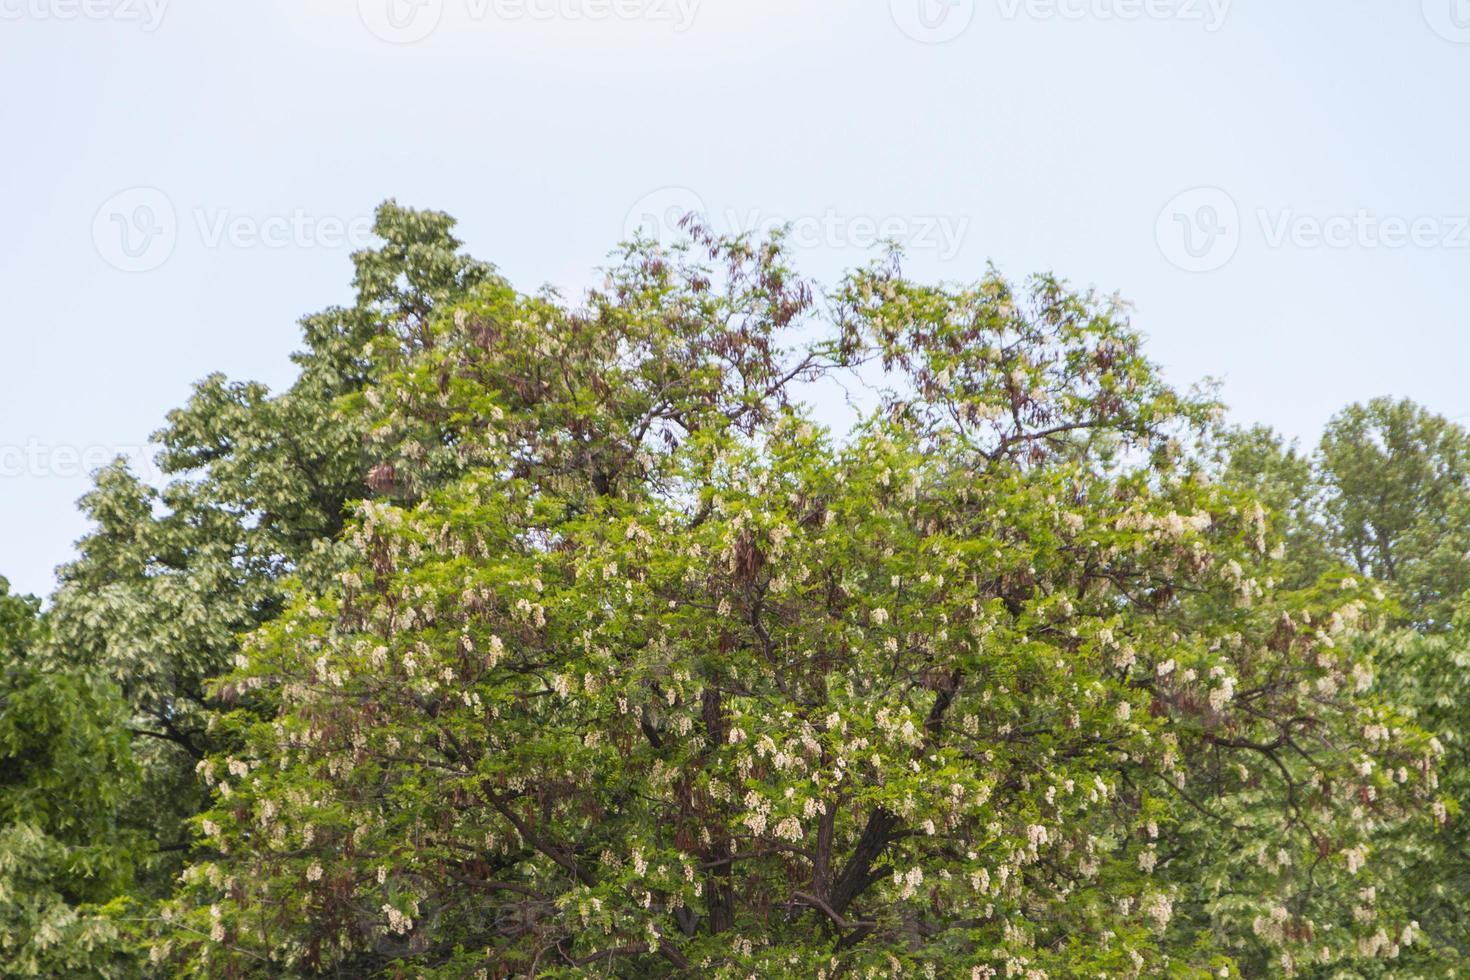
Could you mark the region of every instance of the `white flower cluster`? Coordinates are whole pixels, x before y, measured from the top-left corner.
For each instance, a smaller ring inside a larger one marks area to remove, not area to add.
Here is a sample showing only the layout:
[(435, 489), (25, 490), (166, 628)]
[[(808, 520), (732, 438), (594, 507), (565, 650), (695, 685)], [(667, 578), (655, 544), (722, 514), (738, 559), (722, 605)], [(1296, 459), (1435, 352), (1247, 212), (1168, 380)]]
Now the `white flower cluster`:
[(922, 868), (916, 866), (906, 872), (894, 871), (893, 876), (895, 886), (899, 888), (899, 899), (907, 899), (912, 898), (924, 881), (924, 874)]
[(1202, 512), (1186, 515), (1171, 513), (1162, 516), (1135, 511), (1130, 511), (1119, 518), (1117, 524), (1118, 530), (1135, 530), (1153, 533), (1167, 538), (1180, 539), (1192, 531), (1196, 533), (1206, 530), (1212, 525), (1213, 519), (1208, 513)]
[(1212, 710), (1218, 714), (1234, 697), (1236, 682), (1235, 678), (1229, 675), (1222, 666), (1211, 667), (1210, 676), (1219, 681), (1218, 685), (1211, 690), (1208, 696), (1208, 702)]
[(788, 816), (776, 825), (774, 832), (776, 837), (793, 842), (800, 840), (803, 832), (799, 822), (795, 817)]
[(1146, 899), (1141, 910), (1152, 918), (1156, 927), (1161, 930), (1165, 928), (1172, 918), (1173, 906), (1172, 899), (1162, 892), (1155, 892)]
[(381, 910), (387, 918), (389, 929), (393, 932), (399, 934), (405, 934), (413, 928), (413, 921), (411, 917), (405, 914), (389, 903), (383, 903)]

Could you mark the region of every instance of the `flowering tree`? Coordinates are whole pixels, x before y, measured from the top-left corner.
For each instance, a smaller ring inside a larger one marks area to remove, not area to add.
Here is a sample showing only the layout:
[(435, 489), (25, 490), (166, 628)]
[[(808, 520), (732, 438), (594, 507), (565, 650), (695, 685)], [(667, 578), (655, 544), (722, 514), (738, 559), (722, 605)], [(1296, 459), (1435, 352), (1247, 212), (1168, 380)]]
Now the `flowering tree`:
[[(1434, 822), (1435, 741), (1377, 699), (1365, 630), (1377, 614), (1371, 584), (1336, 574), (1297, 589), (1278, 582), (1283, 560), (1258, 500), (1213, 478), (1196, 449), (1216, 406), (1163, 384), (1120, 307), (1040, 277), (1019, 290), (993, 273), (969, 289), (918, 285), (891, 260), (853, 274), (825, 301), (788, 267), (780, 244), (720, 239), (696, 227), (672, 254), (639, 242), (577, 310), (487, 277), (422, 316), (384, 325), (364, 348), (366, 383), (341, 404), (373, 446), (372, 491), (346, 527), (335, 580), (300, 584), (287, 612), (253, 632), (214, 694), (237, 710), (213, 722), (220, 750), (198, 764), (214, 795), (182, 893), (166, 909), (152, 953), (164, 968), (219, 974), (733, 976), (1207, 976), (1377, 968), (1415, 941), (1413, 922), (1373, 891), (1377, 844)], [(839, 437), (817, 425), (799, 394), (846, 377), (881, 386), (879, 405)]]
[(381, 245), (354, 254), (356, 302), (303, 318), (305, 349), (294, 356), (301, 375), (287, 391), (271, 394), (264, 384), (207, 376), (153, 439), (163, 447), (157, 462), (168, 483), (154, 488), (118, 461), (100, 471), (80, 507), (95, 525), (78, 544), (78, 558), (60, 569), (60, 585), (46, 614), (48, 640), (35, 644), (34, 659), (52, 673), (84, 672), (119, 685), (126, 699), (132, 754), (143, 780), (113, 818), (153, 842), (155, 853), (129, 891), (146, 901), (172, 890), (190, 834), (186, 822), (209, 803), (194, 771), (198, 761), (218, 749), (211, 726), (220, 706), (208, 693), (208, 680), (231, 667), (241, 636), (276, 617), (284, 609), (283, 579), (313, 584), (333, 566), (333, 544), (342, 531), (347, 502), (366, 496), (368, 463), (356, 418), (334, 411), (335, 401), (360, 389), (370, 373), (363, 346), (384, 329), (406, 329), (492, 272), (459, 253), (449, 216), (400, 208), (390, 200), (379, 209), (375, 226)]
[(113, 816), (135, 780), (123, 723), (126, 708), (116, 690), (88, 673), (47, 671), (38, 666), (45, 630), (35, 598), (10, 594), (8, 581), (0, 576), (0, 976), (126, 976), (130, 968), (123, 932), (99, 908), (131, 884), (133, 870), (147, 851), (139, 834), (118, 826)]
[(1463, 908), (1470, 868), (1462, 812), (1469, 795), (1466, 736), (1470, 731), (1465, 681), (1470, 620), (1464, 598), (1467, 567), (1467, 488), (1470, 438), (1461, 426), (1408, 401), (1377, 400), (1347, 407), (1329, 422), (1317, 451), (1304, 456), (1264, 429), (1230, 435), (1227, 479), (1253, 489), (1272, 502), (1296, 566), (1289, 577), (1306, 582), (1325, 563), (1342, 562), (1359, 574), (1374, 574), (1389, 598), (1389, 616), (1369, 638), (1380, 677), (1378, 688), (1415, 723), (1444, 741), (1442, 799), (1430, 804), (1436, 831), (1427, 835), (1410, 828), (1381, 849), (1372, 887), (1376, 902), (1393, 902), (1421, 927), (1425, 939), (1394, 963), (1396, 976), (1451, 976), (1462, 970), (1470, 951), (1470, 928)]

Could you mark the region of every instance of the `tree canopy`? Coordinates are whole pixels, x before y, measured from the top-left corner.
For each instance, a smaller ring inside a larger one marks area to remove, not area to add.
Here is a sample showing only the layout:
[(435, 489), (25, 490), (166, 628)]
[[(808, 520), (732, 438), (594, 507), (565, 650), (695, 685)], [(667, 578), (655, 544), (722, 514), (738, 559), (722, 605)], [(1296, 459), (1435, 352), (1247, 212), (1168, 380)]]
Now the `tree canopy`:
[[(0, 647), (9, 663), (0, 749), (24, 760), (0, 786), (8, 830), (0, 830), (0, 942), (26, 953), (10, 973), (46, 974), (41, 949), (64, 949), (79, 973), (243, 976), (1442, 976), (1462, 963), (1465, 866), (1457, 818), (1465, 791), (1459, 600), (1465, 589), (1465, 432), (1409, 402), (1349, 407), (1308, 454), (1266, 429), (1230, 430), (1209, 391), (1177, 391), (1148, 359), (1125, 306), (1044, 275), (1015, 283), (992, 270), (966, 286), (915, 282), (891, 254), (825, 288), (798, 273), (780, 239), (723, 238), (692, 222), (675, 247), (635, 240), (616, 252), (603, 284), (576, 300), (522, 291), (461, 251), (448, 217), (387, 203), (377, 217), (382, 246), (356, 255), (356, 304), (306, 318), (299, 380), (284, 393), (211, 376), (157, 436), (168, 484), (153, 488), (114, 465), (82, 503), (94, 521), (48, 610), (0, 594)], [(842, 430), (820, 425), (812, 402), (840, 384), (878, 393)], [(37, 936), (47, 916), (93, 936)]]

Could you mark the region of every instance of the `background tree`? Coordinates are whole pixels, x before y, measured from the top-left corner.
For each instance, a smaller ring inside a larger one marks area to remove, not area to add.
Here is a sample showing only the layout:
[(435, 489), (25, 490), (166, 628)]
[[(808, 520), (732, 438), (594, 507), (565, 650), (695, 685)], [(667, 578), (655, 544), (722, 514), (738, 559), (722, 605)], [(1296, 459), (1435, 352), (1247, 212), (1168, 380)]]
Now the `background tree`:
[(1220, 434), (1217, 450), (1222, 479), (1232, 486), (1240, 487), (1265, 507), (1274, 531), (1282, 540), (1283, 580), (1296, 589), (1314, 585), (1323, 574), (1344, 564), (1344, 557), (1334, 550), (1322, 511), (1324, 491), (1314, 454), (1305, 452), (1268, 427), (1259, 425), (1247, 428), (1228, 429)]
[(37, 652), (45, 634), (37, 599), (9, 594), (8, 582), (0, 577), (0, 976), (120, 976), (128, 969), (127, 944), (121, 930), (95, 907), (124, 893), (146, 848), (137, 834), (117, 826), (114, 814), (134, 788), (123, 702), (114, 688), (81, 672), (51, 673), (37, 667)]
[(1395, 620), (1409, 628), (1385, 631), (1378, 639), (1375, 654), (1387, 692), (1419, 725), (1435, 733), (1446, 747), (1442, 792), (1449, 809), (1436, 811), (1442, 828), (1434, 835), (1408, 837), (1398, 847), (1406, 870), (1401, 887), (1405, 901), (1451, 969), (1462, 969), (1470, 953), (1464, 898), (1470, 877), (1470, 843), (1462, 818), (1470, 798), (1470, 715), (1467, 711), (1470, 621), (1464, 614), (1466, 589), (1470, 587), (1470, 495), (1467, 491), (1469, 434), (1460, 426), (1407, 400), (1378, 399), (1345, 409), (1329, 425), (1320, 450), (1319, 471), (1331, 544), (1348, 563), (1379, 578), (1401, 608)]
[(1249, 488), (1265, 501), (1288, 542), (1287, 562), (1295, 567), (1289, 580), (1308, 584), (1335, 565), (1375, 579), (1393, 598), (1394, 612), (1367, 640), (1383, 694), (1417, 725), (1435, 734), (1446, 750), (1434, 833), (1406, 834), (1392, 845), (1394, 871), (1379, 874), (1374, 895), (1389, 896), (1424, 930), (1428, 940), (1395, 965), (1399, 975), (1439, 976), (1461, 969), (1470, 952), (1463, 898), (1470, 875), (1470, 850), (1460, 816), (1470, 795), (1470, 756), (1466, 756), (1470, 717), (1466, 713), (1467, 619), (1453, 614), (1470, 582), (1470, 510), (1466, 491), (1467, 435), (1461, 427), (1412, 403), (1384, 398), (1350, 406), (1331, 420), (1316, 453), (1305, 457), (1265, 428), (1230, 433), (1224, 440), (1224, 481)]
[(293, 357), (301, 372), (289, 390), (272, 395), (263, 384), (207, 377), (153, 438), (162, 448), (157, 460), (168, 481), (161, 489), (145, 485), (120, 462), (103, 470), (81, 506), (95, 526), (78, 544), (78, 559), (63, 568), (50, 616), (52, 663), (98, 671), (121, 687), (130, 707), (144, 779), (141, 792), (122, 813), (176, 860), (160, 862), (149, 880), (160, 894), (170, 889), (189, 834), (180, 821), (193, 816), (208, 797), (194, 770), (217, 745), (210, 729), (215, 706), (206, 681), (231, 666), (239, 650), (238, 638), (278, 615), (284, 607), (283, 578), (315, 581), (330, 571), (348, 502), (370, 495), (363, 431), (354, 418), (337, 411), (337, 402), (366, 384), (372, 365), (369, 350), (413, 342), (434, 308), (493, 275), (489, 267), (459, 255), (450, 217), (405, 209), (388, 202), (378, 210), (375, 231), (384, 244), (354, 255), (356, 303), (304, 318), (305, 349)]
[(1390, 585), (1413, 625), (1430, 632), (1449, 629), (1458, 599), (1470, 585), (1470, 497), (1466, 494), (1470, 473), (1470, 436), (1459, 426), (1407, 400), (1378, 399), (1346, 408), (1328, 424), (1319, 453), (1324, 513), (1333, 547), (1360, 571)]

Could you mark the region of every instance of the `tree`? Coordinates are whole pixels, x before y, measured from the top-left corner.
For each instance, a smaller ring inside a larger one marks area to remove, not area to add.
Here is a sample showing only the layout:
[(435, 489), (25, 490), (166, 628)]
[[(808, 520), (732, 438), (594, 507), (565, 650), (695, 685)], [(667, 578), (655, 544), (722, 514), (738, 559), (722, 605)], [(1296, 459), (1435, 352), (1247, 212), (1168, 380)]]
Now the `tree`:
[(123, 702), (114, 688), (83, 673), (46, 673), (36, 666), (35, 655), (44, 633), (37, 599), (10, 595), (7, 581), (0, 577), (0, 976), (122, 975), (129, 957), (121, 930), (95, 907), (123, 893), (145, 851), (143, 840), (115, 824), (114, 813), (131, 790), (135, 774), (130, 759)]
[(1465, 594), (1470, 582), (1470, 437), (1462, 427), (1409, 401), (1380, 399), (1349, 407), (1332, 420), (1322, 441), (1318, 465), (1330, 542), (1348, 564), (1379, 577), (1400, 608), (1392, 622), (1405, 628), (1386, 630), (1377, 638), (1375, 654), (1388, 694), (1417, 725), (1435, 734), (1444, 745), (1442, 801), (1435, 810), (1438, 829), (1433, 835), (1408, 835), (1396, 846), (1404, 872), (1392, 886), (1443, 958), (1441, 970), (1461, 969), (1470, 951), (1463, 896), (1470, 877), (1470, 844), (1462, 819), (1470, 796), (1467, 774), (1470, 716), (1465, 712), (1466, 640), (1470, 630)]
[[(283, 579), (290, 574), (310, 583), (330, 573), (348, 502), (370, 495), (363, 431), (336, 405), (367, 382), (372, 344), (388, 346), (415, 335), (434, 308), (493, 275), (490, 268), (461, 256), (447, 215), (403, 209), (390, 201), (379, 208), (375, 228), (383, 245), (355, 254), (357, 303), (304, 318), (305, 350), (294, 356), (301, 374), (289, 390), (273, 395), (264, 385), (212, 375), (198, 384), (188, 404), (172, 413), (154, 440), (162, 446), (157, 462), (170, 481), (160, 489), (145, 485), (119, 462), (101, 471), (81, 506), (96, 527), (78, 543), (79, 559), (63, 568), (51, 615), (50, 661), (60, 668), (77, 667), (107, 676), (125, 692), (139, 738), (133, 743), (145, 777), (141, 791), (120, 814), (179, 859), (189, 838), (184, 825), (208, 799), (195, 769), (217, 747), (210, 725), (217, 706), (208, 695), (207, 680), (229, 668), (239, 653), (238, 638), (276, 617), (284, 607)], [(168, 892), (180, 866), (165, 860), (149, 878), (153, 893)]]
[[(993, 274), (969, 289), (930, 287), (906, 279), (895, 261), (852, 274), (823, 313), (777, 242), (721, 239), (697, 228), (672, 254), (637, 242), (579, 309), (486, 278), (416, 321), (414, 335), (372, 352), (371, 380), (349, 402), (374, 451), (373, 485), (391, 499), (365, 500), (343, 530), (344, 563), (334, 583), (301, 577), (283, 614), (257, 628), (213, 694), (238, 710), (216, 722), (224, 749), (203, 762), (214, 804), (195, 821), (203, 840), (153, 954), (179, 971), (227, 974), (640, 976), (688, 971), (717, 976), (954, 975), (1232, 975), (1375, 967), (1415, 941), (1403, 909), (1367, 896), (1381, 843), (1429, 822), (1437, 744), (1374, 695), (1364, 631), (1376, 614), (1369, 584), (1344, 577), (1288, 590), (1260, 500), (1211, 476), (1192, 449), (1212, 425), (1216, 407), (1165, 386), (1119, 308), (1042, 276), (1020, 290)], [(864, 365), (892, 381), (883, 403), (840, 441), (814, 424), (793, 395), (795, 382)]]
[(1274, 532), (1282, 539), (1282, 559), (1290, 569), (1283, 573), (1283, 580), (1298, 589), (1315, 584), (1321, 576), (1347, 562), (1334, 550), (1321, 508), (1324, 494), (1315, 455), (1303, 452), (1267, 426), (1225, 430), (1218, 444), (1220, 479), (1254, 497), (1265, 509)]
[(1334, 547), (1358, 569), (1388, 584), (1402, 603), (1409, 622), (1430, 632), (1450, 628), (1456, 603), (1470, 584), (1470, 436), (1459, 426), (1407, 400), (1377, 399), (1348, 407), (1330, 422), (1320, 445), (1319, 464), (1325, 492), (1324, 511)]
[(1470, 518), (1465, 487), (1467, 435), (1459, 426), (1408, 401), (1378, 400), (1348, 407), (1330, 422), (1316, 455), (1302, 456), (1264, 427), (1232, 433), (1225, 441), (1224, 481), (1253, 489), (1269, 507), (1286, 536), (1293, 581), (1306, 585), (1338, 566), (1377, 577), (1394, 599), (1395, 609), (1384, 628), (1366, 637), (1384, 694), (1414, 724), (1434, 734), (1445, 748), (1439, 800), (1433, 805), (1435, 831), (1401, 835), (1388, 849), (1393, 867), (1376, 875), (1374, 898), (1394, 902), (1427, 936), (1416, 953), (1397, 962), (1398, 975), (1452, 975), (1470, 954), (1463, 900), (1467, 879), (1467, 841), (1460, 817), (1470, 796), (1466, 751), (1470, 717), (1464, 713), (1467, 617), (1452, 615), (1470, 582)]

